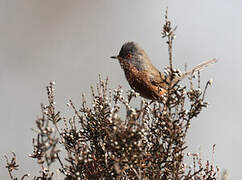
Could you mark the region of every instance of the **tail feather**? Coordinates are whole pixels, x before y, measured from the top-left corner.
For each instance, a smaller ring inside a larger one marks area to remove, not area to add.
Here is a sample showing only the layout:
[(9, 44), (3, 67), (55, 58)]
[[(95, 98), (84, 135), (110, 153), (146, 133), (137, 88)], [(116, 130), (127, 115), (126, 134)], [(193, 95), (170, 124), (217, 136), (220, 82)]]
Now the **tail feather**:
[(196, 66), (190, 70), (189, 70), (185, 72), (179, 77), (175, 78), (173, 81), (172, 86), (174, 85), (179, 81), (187, 77), (192, 75), (197, 72), (203, 70), (203, 69), (211, 64), (213, 64), (217, 62), (219, 60), (215, 59), (213, 59), (211, 60), (205, 61), (202, 63)]

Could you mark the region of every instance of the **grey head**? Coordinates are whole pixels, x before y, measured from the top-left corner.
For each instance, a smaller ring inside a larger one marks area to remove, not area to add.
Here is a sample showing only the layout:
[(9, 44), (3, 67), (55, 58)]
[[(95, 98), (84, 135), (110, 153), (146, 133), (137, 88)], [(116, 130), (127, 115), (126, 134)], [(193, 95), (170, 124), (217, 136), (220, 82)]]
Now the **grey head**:
[(131, 64), (137, 68), (137, 70), (147, 70), (151, 68), (153, 68), (153, 66), (145, 51), (140, 47), (138, 43), (132, 42), (126, 42), (121, 48), (121, 49), (118, 56), (113, 56), (110, 58), (119, 59), (120, 62), (125, 61)]

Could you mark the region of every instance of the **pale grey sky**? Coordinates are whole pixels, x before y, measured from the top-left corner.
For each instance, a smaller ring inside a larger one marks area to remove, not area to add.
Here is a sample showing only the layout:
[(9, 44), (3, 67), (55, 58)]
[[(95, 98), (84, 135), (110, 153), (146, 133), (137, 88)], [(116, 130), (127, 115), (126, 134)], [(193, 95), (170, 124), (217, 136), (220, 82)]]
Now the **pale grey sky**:
[(0, 104), (1, 124), (0, 139), (1, 143), (0, 150), (0, 170), (1, 178), (7, 178), (3, 155), (12, 151), (16, 152), (18, 162), (21, 166), (19, 174), (37, 172), (37, 165), (26, 156), (33, 150), (31, 145), (33, 134), (30, 129), (34, 124), (35, 117), (40, 114), (40, 102), (46, 102), (45, 87), (50, 80), (56, 80), (56, 88), (57, 108), (68, 111), (65, 104), (70, 97), (79, 103), (81, 92), (88, 92), (91, 84), (95, 84), (99, 74), (110, 77), (110, 87), (115, 88), (120, 84), (126, 89), (130, 88), (118, 63), (109, 59), (110, 56), (118, 53), (122, 44), (126, 41), (136, 41), (146, 50), (154, 65), (161, 69), (167, 64), (167, 47), (160, 34), (164, 15), (165, 7), (169, 6), (169, 16), (178, 27), (174, 48), (174, 56), (176, 65), (182, 69), (185, 63), (192, 66), (211, 58), (219, 58), (219, 62), (203, 71), (202, 80), (214, 79), (214, 84), (208, 91), (207, 95), (210, 105), (199, 117), (193, 121), (187, 139), (189, 151), (194, 152), (201, 150), (205, 160), (211, 157), (212, 144), (216, 144), (216, 150), (215, 159), (220, 168), (229, 170), (232, 179), (242, 179), (240, 171), (242, 167), (242, 119), (240, 114), (242, 97), (241, 93), (242, 67), (241, 58), (242, 24), (241, 20), (242, 14), (242, 0), (155, 0), (151, 1), (143, 0), (124, 0), (120, 1), (106, 0), (54, 0), (50, 1), (34, 0), (0, 0)]

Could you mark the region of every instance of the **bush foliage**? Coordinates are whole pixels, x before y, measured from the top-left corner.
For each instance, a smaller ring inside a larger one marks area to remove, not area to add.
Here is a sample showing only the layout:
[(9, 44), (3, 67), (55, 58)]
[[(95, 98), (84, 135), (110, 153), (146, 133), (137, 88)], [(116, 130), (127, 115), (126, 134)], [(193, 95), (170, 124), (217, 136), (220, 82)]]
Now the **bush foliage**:
[[(65, 180), (84, 179), (158, 179), (166, 180), (169, 179), (176, 180), (199, 179), (204, 180), (219, 179), (218, 168), (211, 162), (203, 163), (199, 153), (190, 153), (187, 155), (193, 159), (193, 163), (190, 167), (183, 162), (186, 156), (185, 151), (187, 147), (186, 141), (186, 136), (191, 124), (191, 120), (198, 116), (208, 104), (205, 100), (205, 96), (206, 90), (211, 81), (208, 81), (202, 89), (200, 83), (200, 72), (196, 80), (193, 75), (189, 79), (190, 84), (189, 87), (183, 86), (178, 82), (168, 89), (168, 93), (163, 96), (160, 100), (156, 102), (138, 98), (139, 94), (130, 89), (124, 93), (122, 87), (112, 90), (108, 87), (108, 80), (103, 81), (100, 77), (96, 87), (91, 87), (92, 98), (91, 102), (87, 102), (84, 95), (82, 97), (82, 102), (78, 108), (71, 100), (66, 104), (73, 110), (73, 116), (66, 118), (61, 116), (60, 112), (56, 110), (54, 92), (54, 81), (47, 86), (48, 105), (41, 105), (41, 117), (36, 120), (36, 128), (33, 128), (37, 135), (33, 140), (33, 152), (30, 157), (36, 159), (40, 169), (40, 174), (35, 176), (34, 179), (48, 180), (55, 179), (55, 168), (62, 173)], [(167, 38), (170, 66), (164, 69), (164, 73), (168, 79), (181, 76), (180, 70), (175, 70), (172, 66), (172, 43), (174, 39), (174, 31), (176, 30), (171, 28), (171, 24), (166, 15), (166, 22), (163, 28), (162, 33), (163, 37)], [(18, 169), (14, 152), (10, 162), (6, 156), (7, 162), (7, 168), (11, 179), (25, 179), (30, 175), (26, 174), (20, 178), (13, 177), (13, 171)]]

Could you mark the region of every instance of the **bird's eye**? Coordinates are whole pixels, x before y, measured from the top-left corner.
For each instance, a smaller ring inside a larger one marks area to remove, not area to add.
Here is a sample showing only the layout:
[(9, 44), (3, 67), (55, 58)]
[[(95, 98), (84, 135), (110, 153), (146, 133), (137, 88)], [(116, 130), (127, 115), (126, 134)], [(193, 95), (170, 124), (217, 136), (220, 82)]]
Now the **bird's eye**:
[(132, 58), (132, 54), (128, 53), (127, 58), (130, 59)]

